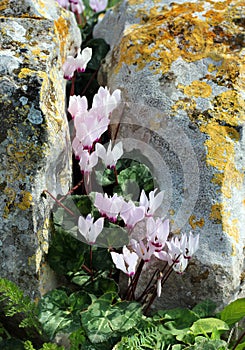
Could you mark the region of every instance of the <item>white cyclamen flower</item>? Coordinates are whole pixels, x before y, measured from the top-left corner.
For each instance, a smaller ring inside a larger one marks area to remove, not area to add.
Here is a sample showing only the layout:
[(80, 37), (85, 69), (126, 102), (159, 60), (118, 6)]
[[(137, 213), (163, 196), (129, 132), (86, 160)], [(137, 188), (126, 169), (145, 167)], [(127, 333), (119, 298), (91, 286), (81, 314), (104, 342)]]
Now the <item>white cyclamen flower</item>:
[(88, 214), (86, 218), (85, 218), (82, 216), (79, 217), (78, 222), (78, 227), (79, 231), (84, 237), (89, 244), (94, 244), (98, 236), (101, 232), (103, 230), (104, 222), (104, 218), (100, 218), (96, 221), (94, 223), (94, 218), (92, 218), (91, 214)]
[(111, 252), (112, 259), (117, 268), (124, 272), (125, 273), (129, 276), (133, 276), (135, 273), (136, 268), (138, 260), (138, 256), (135, 252), (131, 252), (126, 246), (124, 246), (121, 254), (115, 252)]
[(112, 150), (112, 145), (110, 140), (107, 150), (105, 148), (102, 144), (98, 143), (97, 142), (95, 150), (99, 158), (101, 158), (104, 163), (106, 167), (114, 168), (116, 165), (118, 159), (122, 156), (123, 152), (122, 142), (117, 143)]

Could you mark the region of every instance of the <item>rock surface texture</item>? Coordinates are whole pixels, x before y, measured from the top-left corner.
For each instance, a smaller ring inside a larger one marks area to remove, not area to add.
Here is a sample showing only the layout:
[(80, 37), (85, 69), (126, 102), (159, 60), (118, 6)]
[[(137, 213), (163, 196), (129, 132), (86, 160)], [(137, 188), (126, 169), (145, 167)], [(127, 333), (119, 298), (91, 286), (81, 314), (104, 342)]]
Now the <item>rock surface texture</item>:
[(71, 178), (71, 154), (68, 125), (65, 110), (65, 84), (61, 67), (68, 54), (74, 54), (80, 45), (80, 35), (73, 15), (59, 7), (54, 0), (3, 0), (0, 5), (1, 17), (0, 32), (0, 103), (1, 117), (0, 140), (0, 185), (1, 189), (0, 214), (0, 276), (11, 279), (28, 292), (31, 297), (37, 297), (51, 288), (55, 280), (43, 258), (48, 249), (49, 235), (49, 221), (53, 200), (42, 197), (43, 190), (48, 189), (54, 196), (68, 192)]
[[(124, 141), (124, 146), (132, 153), (139, 149), (147, 158), (157, 185), (166, 192), (161, 215), (170, 217), (173, 232), (177, 233), (181, 231), (200, 233), (200, 248), (185, 275), (173, 275), (163, 289), (161, 298), (156, 301), (155, 307), (190, 306), (203, 299), (210, 298), (219, 303), (226, 303), (238, 296), (244, 296), (245, 194), (245, 139), (244, 134), (245, 112), (245, 11), (244, 2), (236, 0), (220, 1), (138, 1), (129, 0), (107, 14), (95, 30), (95, 36), (103, 37), (112, 47), (101, 72), (101, 80), (113, 90), (117, 88), (122, 90), (125, 103), (115, 122), (121, 121), (119, 135)], [(148, 268), (144, 275), (149, 277), (150, 273)]]

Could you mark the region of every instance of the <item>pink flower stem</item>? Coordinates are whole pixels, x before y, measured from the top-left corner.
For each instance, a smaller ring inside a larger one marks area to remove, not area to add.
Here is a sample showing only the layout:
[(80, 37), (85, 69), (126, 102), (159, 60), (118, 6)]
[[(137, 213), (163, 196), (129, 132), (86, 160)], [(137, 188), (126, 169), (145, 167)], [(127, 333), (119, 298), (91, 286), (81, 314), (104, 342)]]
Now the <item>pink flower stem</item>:
[(44, 190), (43, 192), (48, 194), (57, 204), (65, 210), (71, 215), (74, 217), (76, 217), (76, 215), (69, 209), (64, 205), (56, 198), (47, 190)]

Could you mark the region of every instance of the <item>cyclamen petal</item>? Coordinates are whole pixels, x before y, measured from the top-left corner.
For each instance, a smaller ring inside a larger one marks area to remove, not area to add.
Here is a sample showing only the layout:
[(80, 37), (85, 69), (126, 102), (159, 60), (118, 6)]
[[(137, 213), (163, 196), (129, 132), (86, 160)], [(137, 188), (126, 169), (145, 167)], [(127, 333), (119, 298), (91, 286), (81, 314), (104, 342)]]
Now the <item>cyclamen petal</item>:
[(60, 4), (59, 5), (68, 10), (69, 8), (69, 3), (70, 5), (69, 0), (58, 0), (56, 1)]
[(138, 256), (135, 252), (131, 252), (125, 245), (123, 248), (122, 254), (120, 254), (115, 252), (111, 252), (112, 259), (117, 268), (121, 270), (129, 276), (133, 276), (135, 273), (136, 268), (138, 260)]
[(62, 67), (63, 69), (64, 74), (64, 78), (69, 80), (72, 79), (73, 76), (75, 71), (76, 71), (76, 59), (72, 56), (68, 56), (65, 62)]
[(115, 167), (116, 164), (118, 159), (122, 156), (123, 153), (122, 142), (117, 143), (111, 151), (111, 140), (106, 151), (104, 146), (99, 143), (96, 144), (96, 152), (99, 158), (100, 157), (104, 163), (106, 167), (111, 167), (109, 168)]
[(73, 119), (74, 118), (78, 115), (82, 115), (84, 119), (87, 113), (88, 105), (87, 98), (84, 96), (82, 97), (74, 95), (70, 97), (68, 109), (68, 111), (71, 115)]
[(82, 216), (79, 217), (78, 222), (78, 227), (79, 231), (84, 237), (89, 244), (93, 244), (95, 243), (98, 236), (102, 231), (104, 226), (104, 218), (100, 218), (96, 221), (94, 223), (94, 218), (92, 218), (91, 214), (88, 214), (86, 218), (85, 218)]
[(108, 197), (108, 196), (105, 192), (104, 196), (100, 193), (96, 193), (95, 198), (95, 200), (94, 204), (100, 212), (103, 215), (107, 216), (110, 220), (114, 222), (116, 221), (122, 206), (125, 203), (123, 198), (122, 197), (117, 195), (118, 194), (114, 194), (113, 197)]
[(131, 239), (130, 242), (130, 244), (135, 253), (142, 259), (146, 262), (149, 262), (154, 252), (154, 248), (147, 242), (142, 241), (144, 240), (137, 241), (133, 239)]
[[(79, 51), (76, 58), (72, 56), (68, 56), (66, 61), (63, 65), (62, 67), (64, 72), (64, 78), (71, 80), (73, 76), (75, 71), (82, 72), (84, 72), (86, 68), (87, 64), (90, 60), (92, 56), (92, 49), (87, 47), (88, 48), (83, 49), (82, 54), (79, 49)], [(71, 4), (74, 8), (81, 5), (79, 5)], [(78, 10), (73, 11), (77, 13)]]
[(81, 51), (83, 52), (78, 54), (76, 59), (77, 69), (78, 72), (84, 72), (86, 68), (89, 61), (91, 60), (92, 56), (92, 49), (88, 47), (87, 47)]
[(115, 90), (111, 95), (107, 87), (100, 87), (98, 91), (95, 95), (93, 99), (92, 109), (98, 114), (98, 119), (100, 119), (106, 116), (108, 117), (113, 110), (119, 105), (121, 98), (121, 92), (119, 89)]
[(85, 9), (85, 7), (82, 1), (83, 0), (70, 0), (71, 11), (74, 13), (76, 13), (81, 14)]
[(89, 154), (88, 150), (83, 150), (80, 154), (80, 160), (79, 165), (82, 172), (86, 173), (90, 173), (95, 165), (96, 165), (98, 161), (98, 157), (96, 153), (94, 152), (90, 154)]
[(125, 202), (123, 205), (120, 211), (120, 216), (123, 220), (128, 228), (132, 229), (136, 224), (137, 223), (144, 219), (145, 215), (145, 208), (141, 206), (140, 207), (136, 207), (134, 203), (131, 201), (127, 202), (129, 203)]
[(108, 0), (90, 0), (89, 2), (89, 6), (96, 12), (100, 12), (105, 10), (108, 4)]
[(140, 198), (140, 205), (144, 206), (146, 210), (146, 214), (147, 216), (151, 216), (155, 214), (156, 210), (159, 208), (162, 203), (164, 195), (164, 191), (159, 192), (155, 197), (155, 194), (157, 190), (156, 188), (155, 190), (150, 192), (149, 195), (149, 201), (146, 195), (144, 190), (142, 190)]

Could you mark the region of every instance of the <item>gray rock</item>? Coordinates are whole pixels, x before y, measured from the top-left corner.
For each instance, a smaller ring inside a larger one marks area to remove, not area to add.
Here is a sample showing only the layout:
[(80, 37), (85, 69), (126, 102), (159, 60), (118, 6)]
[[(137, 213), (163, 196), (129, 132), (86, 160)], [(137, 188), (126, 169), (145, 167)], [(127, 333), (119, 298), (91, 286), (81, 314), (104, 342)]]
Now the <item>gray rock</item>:
[(0, 93), (1, 115), (0, 144), (0, 185), (1, 189), (0, 220), (0, 276), (11, 279), (27, 292), (32, 297), (38, 297), (54, 286), (56, 281), (53, 273), (46, 264), (44, 257), (48, 250), (50, 229), (50, 214), (53, 204), (52, 198), (42, 196), (43, 191), (47, 189), (55, 196), (66, 193), (70, 187), (71, 179), (71, 150), (68, 124), (66, 116), (65, 95), (65, 87), (66, 83), (63, 77), (62, 66), (68, 54), (74, 54), (81, 43), (80, 34), (73, 14), (60, 8), (55, 1), (48, 0), (40, 2), (28, 0), (23, 1), (11, 0), (4, 2), (1, 6), (2, 13), (0, 47)]
[[(244, 7), (238, 5), (236, 1), (213, 2), (205, 1), (139, 1), (129, 0), (105, 15), (104, 19), (95, 28), (94, 35), (105, 39), (112, 46), (100, 73), (101, 82), (108, 85), (112, 91), (117, 88), (122, 90), (124, 104), (114, 121), (114, 133), (120, 120), (121, 123), (118, 135), (123, 141), (125, 149), (134, 153), (137, 160), (140, 152), (145, 156), (155, 178), (156, 185), (166, 192), (162, 210), (162, 216), (170, 217), (172, 229), (175, 233), (192, 231), (200, 236), (200, 246), (185, 275), (172, 275), (163, 289), (163, 296), (156, 301), (154, 307), (192, 306), (198, 301), (209, 298), (221, 305), (245, 294), (244, 284), (245, 206), (245, 184), (244, 179), (245, 159), (244, 116), (245, 109), (244, 98), (245, 94), (244, 77)], [(140, 288), (141, 290), (154, 269), (149, 267), (145, 270)]]

